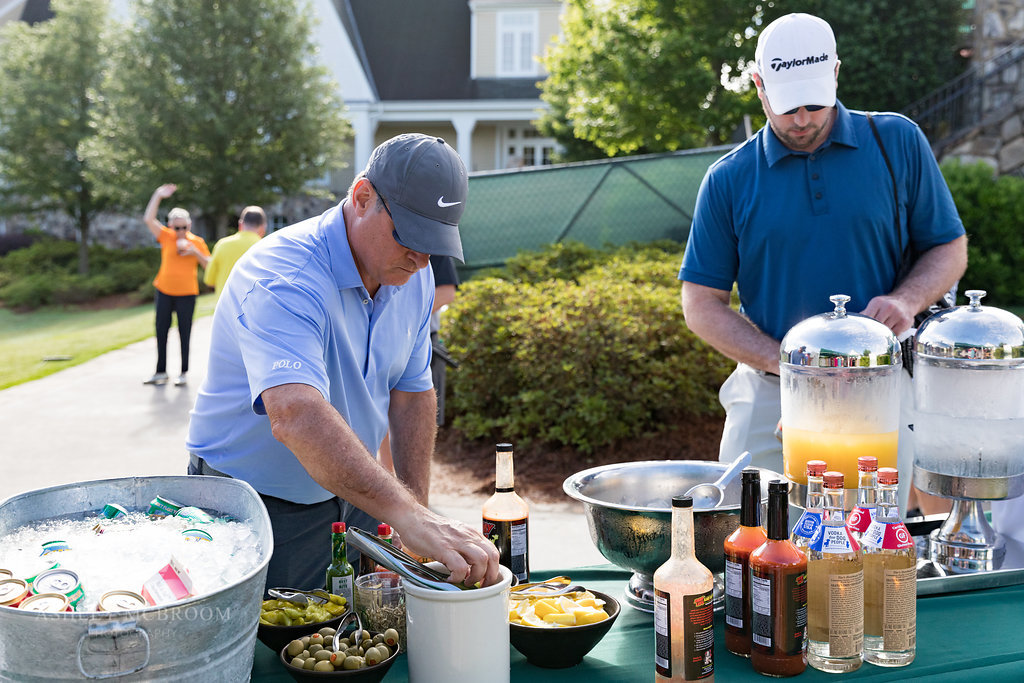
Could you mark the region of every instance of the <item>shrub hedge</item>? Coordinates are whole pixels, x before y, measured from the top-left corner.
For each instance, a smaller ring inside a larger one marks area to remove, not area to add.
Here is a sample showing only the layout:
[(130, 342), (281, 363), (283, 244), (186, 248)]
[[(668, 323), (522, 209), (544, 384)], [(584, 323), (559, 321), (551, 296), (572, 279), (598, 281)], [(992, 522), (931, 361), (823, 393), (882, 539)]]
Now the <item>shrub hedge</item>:
[(684, 247), (676, 243), (663, 243), (599, 251), (574, 243), (554, 245), (538, 253), (520, 253), (504, 269), (465, 283), (443, 320), (442, 335), (460, 366), (448, 374), (448, 407), (454, 427), (469, 437), (570, 446), (586, 453), (621, 440), (659, 431), (671, 424), (696, 416), (721, 413), (716, 392), (734, 365), (689, 332), (682, 318), (676, 276)]
[(37, 239), (28, 246), (10, 251), (6, 256), (0, 257), (0, 298), (9, 308), (32, 309), (47, 305), (84, 303), (108, 295), (138, 291), (140, 302), (153, 298), (151, 282), (157, 271), (160, 261), (160, 250), (155, 248), (141, 248), (126, 250), (108, 248), (101, 245), (91, 245), (89, 249), (90, 276), (77, 275), (78, 244), (72, 241), (44, 238)]
[(1024, 302), (1024, 186), (1024, 178), (1013, 176), (995, 177), (992, 168), (983, 162), (971, 165), (950, 161), (942, 165), (943, 174), (949, 186), (968, 235), (968, 269), (960, 284), (961, 295), (966, 289), (984, 289), (988, 293), (983, 303), (998, 306), (1017, 306)]

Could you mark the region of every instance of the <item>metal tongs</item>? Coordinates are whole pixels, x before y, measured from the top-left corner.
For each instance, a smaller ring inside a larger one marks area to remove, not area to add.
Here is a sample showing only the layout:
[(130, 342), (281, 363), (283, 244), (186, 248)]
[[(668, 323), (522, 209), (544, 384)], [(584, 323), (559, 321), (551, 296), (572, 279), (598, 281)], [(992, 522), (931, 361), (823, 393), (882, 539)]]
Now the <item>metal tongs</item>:
[(284, 587), (268, 588), (268, 594), (273, 598), (283, 600), (304, 606), (310, 603), (325, 604), (330, 601), (329, 594), (324, 589), (304, 590)]
[(514, 600), (535, 597), (547, 597), (561, 595), (585, 590), (585, 588), (577, 584), (572, 584), (570, 578), (566, 576), (557, 576), (545, 581), (522, 584), (511, 589), (510, 598)]
[(462, 589), (447, 581), (448, 576), (420, 562), (395, 546), (382, 540), (356, 527), (350, 527), (346, 533), (346, 541), (377, 563), (398, 574), (404, 579), (420, 587), (443, 591), (458, 591)]

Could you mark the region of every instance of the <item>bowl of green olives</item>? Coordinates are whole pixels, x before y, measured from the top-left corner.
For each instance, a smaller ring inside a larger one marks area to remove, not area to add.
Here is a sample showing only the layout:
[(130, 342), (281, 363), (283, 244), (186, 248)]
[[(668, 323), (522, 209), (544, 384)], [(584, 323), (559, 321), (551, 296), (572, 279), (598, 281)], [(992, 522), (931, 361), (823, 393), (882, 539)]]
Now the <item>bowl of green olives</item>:
[(587, 590), (586, 594), (591, 597), (608, 616), (598, 621), (581, 625), (531, 625), (527, 622), (510, 622), (510, 642), (515, 649), (526, 657), (527, 661), (535, 666), (546, 668), (565, 668), (577, 665), (597, 644), (608, 633), (620, 612), (620, 605), (616, 599), (601, 592)]
[(378, 683), (384, 678), (396, 659), (401, 647), (397, 631), (389, 629), (381, 633), (362, 631), (360, 638), (356, 642), (354, 629), (341, 636), (336, 650), (334, 646), (335, 628), (326, 627), (291, 641), (280, 650), (280, 658), (290, 676), (296, 681), (321, 681), (325, 679), (344, 679), (345, 683)]
[(346, 599), (342, 596), (330, 595), (328, 602), (322, 604), (317, 601), (311, 601), (305, 606), (279, 599), (270, 599), (262, 601), (257, 633), (257, 638), (272, 650), (277, 651), (295, 639), (326, 627), (337, 628), (347, 612)]

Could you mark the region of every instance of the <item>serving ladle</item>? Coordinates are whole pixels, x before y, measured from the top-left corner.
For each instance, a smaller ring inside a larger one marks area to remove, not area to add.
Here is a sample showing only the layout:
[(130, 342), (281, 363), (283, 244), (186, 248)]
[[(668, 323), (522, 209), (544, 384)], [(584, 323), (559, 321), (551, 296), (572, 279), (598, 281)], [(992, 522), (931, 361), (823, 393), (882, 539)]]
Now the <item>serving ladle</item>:
[(693, 509), (713, 509), (719, 506), (724, 498), (724, 493), (729, 484), (739, 471), (750, 464), (752, 455), (749, 451), (744, 451), (738, 458), (734, 460), (720, 477), (714, 483), (703, 483), (695, 485), (686, 491), (684, 495), (693, 498)]
[(319, 604), (326, 604), (329, 600), (329, 595), (325, 590), (319, 589), (315, 589), (310, 591), (283, 587), (271, 588), (266, 592), (273, 598), (283, 600), (304, 606), (312, 602)]

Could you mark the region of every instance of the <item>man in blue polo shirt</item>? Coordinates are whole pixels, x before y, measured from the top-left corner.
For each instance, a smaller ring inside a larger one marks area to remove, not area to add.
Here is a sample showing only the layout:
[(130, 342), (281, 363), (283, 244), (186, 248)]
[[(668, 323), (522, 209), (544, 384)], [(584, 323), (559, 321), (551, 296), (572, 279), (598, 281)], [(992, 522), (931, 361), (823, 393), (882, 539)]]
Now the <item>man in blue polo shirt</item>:
[[(266, 585), (305, 588), (323, 587), (330, 558), (330, 523), (338, 521), (373, 530), (378, 520), (392, 524), (410, 549), (445, 563), (455, 580), (494, 582), (498, 576), (498, 551), (476, 529), (433, 513), (427, 507), (435, 433), (436, 399), (431, 380), (430, 317), (435, 289), (427, 255), (438, 254), (463, 259), (458, 222), (465, 206), (468, 186), (465, 168), (457, 153), (440, 138), (410, 133), (390, 139), (377, 148), (340, 205), (261, 240), (240, 259), (221, 296), (214, 316), (208, 373), (192, 411), (187, 446), (191, 454), (189, 473), (224, 475), (246, 480), (260, 493), (271, 515), (275, 544)], [(384, 470), (373, 455), (390, 427), (396, 477)]]
[[(848, 110), (835, 98), (839, 67), (834, 35), (827, 22), (807, 14), (789, 14), (771, 23), (759, 36), (752, 77), (769, 123), (754, 136), (711, 166), (702, 183), (681, 270), (683, 310), (689, 329), (739, 364), (719, 392), (727, 415), (719, 459), (728, 462), (750, 449), (755, 465), (782, 472), (781, 445), (773, 433), (780, 417), (779, 359), (781, 337), (798, 321), (831, 310), (830, 294), (851, 295), (847, 308), (881, 321), (899, 337), (911, 327), (914, 316), (945, 294), (966, 270), (966, 236), (954, 204), (923, 134), (913, 122), (897, 114), (877, 114), (873, 117), (893, 168), (898, 188), (900, 235), (896, 232), (893, 184), (865, 113)], [(902, 245), (911, 244), (921, 255), (907, 277), (896, 283)], [(742, 306), (739, 313), (730, 308), (730, 294), (735, 281)], [(901, 481), (909, 482), (910, 457), (900, 457)]]

